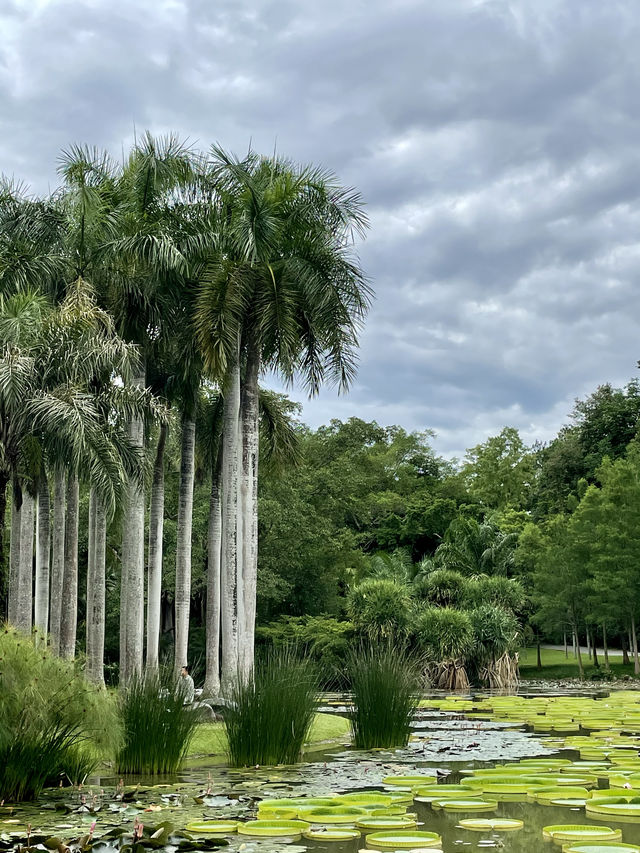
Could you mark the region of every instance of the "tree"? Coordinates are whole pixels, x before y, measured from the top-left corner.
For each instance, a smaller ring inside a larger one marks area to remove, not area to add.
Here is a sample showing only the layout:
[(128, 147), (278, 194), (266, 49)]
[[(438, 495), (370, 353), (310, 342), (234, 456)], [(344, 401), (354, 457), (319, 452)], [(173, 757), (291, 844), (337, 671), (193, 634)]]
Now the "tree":
[(275, 369), (290, 381), (298, 372), (313, 394), (328, 377), (345, 389), (353, 378), (358, 327), (367, 310), (369, 293), (360, 269), (349, 254), (351, 232), (364, 232), (366, 222), (358, 194), (340, 187), (332, 176), (319, 170), (297, 169), (287, 162), (274, 158), (269, 160), (250, 154), (240, 162), (218, 148), (212, 149), (211, 174), (221, 203), (216, 248), (204, 270), (196, 324), (206, 364), (214, 375), (225, 376), (224, 389), (222, 559), (224, 598), (222, 609), (223, 677), (228, 686), (239, 673), (247, 678), (253, 659), (257, 575), (258, 399), (258, 379), (262, 369)]
[[(106, 302), (114, 317), (121, 335), (138, 346), (140, 353), (139, 370), (134, 382), (141, 389), (146, 387), (147, 366), (159, 343), (168, 337), (164, 322), (174, 314), (163, 309), (171, 307), (174, 296), (172, 289), (178, 286), (188, 264), (179, 247), (172, 206), (173, 195), (193, 180), (193, 157), (190, 149), (173, 136), (156, 139), (147, 133), (134, 147), (115, 183), (116, 205), (114, 213), (115, 233), (103, 248), (105, 263)], [(120, 633), (120, 672), (123, 684), (142, 670), (144, 626), (144, 492), (141, 481), (131, 480), (128, 489), (122, 539), (122, 557)], [(129, 423), (129, 439), (142, 456), (144, 449), (144, 423), (139, 417)]]
[(462, 474), (471, 495), (480, 501), (483, 505), (492, 509), (502, 509), (508, 506), (517, 509), (525, 507), (529, 499), (529, 493), (534, 477), (534, 466), (530, 450), (524, 445), (517, 429), (505, 426), (500, 433), (467, 451), (462, 469)]
[(438, 565), (460, 572), (465, 575), (483, 574), (503, 574), (508, 576), (512, 572), (514, 551), (517, 541), (517, 534), (504, 534), (492, 521), (478, 522), (474, 519), (459, 516), (450, 524), (443, 543), (436, 549), (435, 560)]

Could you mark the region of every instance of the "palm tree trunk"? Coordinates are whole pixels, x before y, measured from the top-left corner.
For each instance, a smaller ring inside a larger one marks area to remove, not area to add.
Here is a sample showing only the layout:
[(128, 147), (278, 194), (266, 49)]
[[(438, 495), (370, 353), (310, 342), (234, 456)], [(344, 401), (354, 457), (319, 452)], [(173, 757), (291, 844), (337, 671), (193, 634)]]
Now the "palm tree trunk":
[[(123, 521), (120, 632), (120, 683), (126, 685), (133, 676), (142, 673), (144, 628), (144, 489), (139, 482), (132, 480), (128, 483), (126, 509)], [(144, 449), (144, 422), (140, 419), (133, 419), (129, 424), (129, 437), (132, 445), (139, 450), (142, 465)], [(142, 370), (135, 380), (135, 384), (143, 389), (146, 384), (146, 373), (143, 365)]]
[(56, 654), (60, 654), (60, 636), (62, 597), (64, 577), (64, 555), (66, 508), (66, 479), (64, 470), (60, 467), (55, 470), (54, 476), (52, 554), (50, 590), (50, 617), (49, 621), (50, 643), (52, 651)]
[(22, 491), (22, 505), (20, 511), (20, 552), (18, 568), (16, 614), (15, 624), (18, 629), (29, 633), (32, 628), (33, 594), (33, 559), (35, 500), (28, 492), (26, 488)]
[(238, 340), (235, 362), (229, 366), (228, 385), (224, 395), (223, 412), (222, 455), (222, 540), (221, 563), (221, 649), (222, 653), (221, 668), (223, 692), (229, 692), (237, 677), (239, 664), (238, 653), (238, 644), (240, 601), (241, 590), (238, 586), (238, 488), (240, 394), (239, 338)]
[(50, 499), (48, 482), (44, 466), (39, 479), (38, 498), (38, 510), (36, 528), (36, 560), (34, 624), (45, 643), (49, 625), (50, 550)]
[(203, 691), (205, 696), (217, 698), (220, 694), (220, 621), (221, 591), (220, 587), (221, 569), (222, 518), (221, 505), (221, 455), (213, 467), (211, 489), (207, 549), (207, 596), (206, 619), (206, 664), (205, 681)]
[(157, 671), (159, 664), (159, 647), (161, 608), (162, 580), (164, 500), (165, 493), (164, 476), (164, 456), (168, 427), (162, 423), (159, 433), (151, 489), (148, 552), (147, 622), (147, 644), (146, 665), (148, 670)]
[(181, 456), (176, 551), (175, 610), (175, 666), (177, 675), (180, 668), (188, 663), (188, 645), (191, 596), (191, 560), (193, 504), (195, 463), (195, 422), (192, 418), (185, 416), (182, 421)]
[(12, 491), (11, 523), (10, 556), (9, 594), (8, 597), (8, 620), (10, 624), (15, 625), (17, 614), (18, 581), (20, 553), (20, 510), (22, 502), (22, 494), (21, 489), (16, 479), (14, 479)]
[(7, 486), (9, 482), (9, 477), (0, 471), (0, 614), (4, 612), (5, 606), (8, 606), (8, 594), (9, 576), (7, 573), (5, 542), (6, 544), (6, 529), (5, 531), (6, 522)]
[(87, 610), (86, 614), (87, 632), (87, 678), (99, 686), (104, 686), (104, 667), (105, 609), (105, 581), (106, 533), (107, 523), (105, 509), (100, 497), (92, 491), (90, 502), (89, 525), (90, 530), (89, 563), (87, 578)]
[(61, 612), (60, 635), (60, 654), (63, 658), (70, 659), (75, 658), (77, 623), (78, 587), (78, 543), (79, 521), (79, 482), (77, 474), (70, 474), (67, 490), (67, 509), (65, 525), (64, 572), (62, 596), (63, 608)]
[(260, 367), (260, 356), (257, 347), (250, 346), (247, 358), (241, 401), (241, 430), (242, 451), (239, 493), (241, 524), (242, 575), (243, 605), (239, 649), (239, 669), (244, 680), (248, 679), (253, 666), (257, 584), (258, 532), (257, 488), (258, 484), (259, 444), (259, 410), (258, 379)]
[(87, 529), (87, 560), (86, 593), (85, 636), (86, 664), (85, 671), (88, 679), (92, 681), (92, 668), (93, 662), (90, 651), (92, 647), (94, 626), (91, 617), (91, 599), (95, 583), (95, 532), (96, 510), (96, 489), (91, 485), (89, 496), (88, 522)]

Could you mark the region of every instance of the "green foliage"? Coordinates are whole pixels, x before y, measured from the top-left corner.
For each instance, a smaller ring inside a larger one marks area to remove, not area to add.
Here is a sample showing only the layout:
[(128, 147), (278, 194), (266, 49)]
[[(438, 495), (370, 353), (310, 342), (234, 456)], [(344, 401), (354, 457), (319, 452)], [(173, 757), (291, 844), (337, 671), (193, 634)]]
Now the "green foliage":
[(148, 673), (144, 676), (134, 675), (126, 688), (121, 688), (119, 698), (119, 708), (123, 732), (123, 743), (117, 757), (117, 769), (119, 773), (136, 773), (155, 774), (174, 773), (179, 769), (186, 754), (197, 725), (197, 714), (192, 707), (184, 705), (182, 695), (169, 669), (165, 668), (156, 673)]
[(471, 611), (469, 617), (475, 638), (475, 657), (478, 662), (491, 661), (496, 661), (506, 652), (516, 650), (519, 634), (519, 624), (514, 614), (494, 604), (483, 604)]
[(335, 686), (336, 682), (341, 682), (347, 654), (352, 645), (354, 636), (354, 627), (352, 623), (325, 616), (310, 616), (308, 617), (282, 617), (278, 620), (256, 629), (256, 641), (261, 644), (278, 648), (285, 646), (295, 648), (304, 655), (309, 657), (316, 663), (323, 684)]
[(403, 646), (390, 643), (365, 645), (353, 652), (348, 659), (348, 670), (352, 693), (353, 710), (350, 716), (354, 747), (361, 749), (370, 749), (406, 746), (411, 732), (411, 723), (417, 707), (419, 682), (417, 661), (409, 655)]
[(466, 594), (468, 582), (463, 575), (456, 571), (448, 569), (436, 569), (428, 573), (419, 575), (416, 579), (414, 585), (417, 596), (425, 600), (430, 604), (440, 607), (456, 607), (461, 603)]
[(72, 663), (58, 659), (44, 649), (35, 647), (33, 639), (7, 628), (0, 634), (0, 785), (0, 799), (25, 800), (36, 798), (45, 784), (81, 782), (95, 764), (98, 752), (115, 748), (118, 733), (118, 725), (113, 704), (106, 692), (97, 690), (76, 672)]
[(230, 694), (231, 707), (225, 711), (224, 722), (228, 743), (229, 762), (236, 767), (262, 765), (295, 764), (299, 759), (317, 707), (318, 693), (318, 670), (309, 658), (301, 657), (290, 648), (284, 648), (269, 649), (259, 659), (250, 677), (246, 682), (238, 679)]
[(511, 579), (498, 575), (496, 576), (480, 576), (468, 579), (464, 593), (463, 607), (470, 610), (486, 604), (495, 605), (517, 614), (523, 611), (526, 600), (524, 588), (518, 580)]
[(368, 578), (349, 591), (347, 602), (347, 610), (352, 621), (357, 630), (375, 637), (388, 638), (404, 632), (408, 626), (411, 603), (406, 586), (395, 581), (383, 578)]
[(412, 625), (412, 635), (417, 648), (424, 653), (428, 660), (439, 663), (444, 661), (465, 660), (472, 654), (475, 646), (475, 637), (473, 627), (469, 616), (466, 612), (448, 607), (428, 607), (419, 612)]
[(534, 459), (530, 451), (524, 444), (517, 430), (511, 427), (505, 427), (499, 434), (476, 446), (467, 451), (462, 473), (472, 496), (489, 508), (498, 509), (508, 506), (517, 509), (524, 507), (528, 502), (528, 496), (534, 477)]
[(472, 518), (460, 516), (453, 521), (448, 529), (443, 542), (436, 551), (435, 560), (437, 564), (460, 572), (466, 575), (485, 574), (508, 574), (513, 565), (514, 553), (517, 542), (517, 534), (504, 534), (491, 519), (481, 523)]

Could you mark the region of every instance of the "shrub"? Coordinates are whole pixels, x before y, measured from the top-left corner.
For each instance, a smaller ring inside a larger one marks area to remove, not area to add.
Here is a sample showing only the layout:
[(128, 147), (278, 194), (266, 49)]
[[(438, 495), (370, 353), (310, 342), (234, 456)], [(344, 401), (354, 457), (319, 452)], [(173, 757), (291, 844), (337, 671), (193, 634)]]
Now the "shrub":
[(61, 660), (42, 648), (36, 648), (32, 639), (7, 627), (0, 636), (0, 799), (13, 800), (36, 799), (45, 785), (59, 782), (80, 782), (93, 768), (101, 751), (113, 750), (117, 745), (118, 725), (114, 707), (107, 693), (94, 687), (76, 672), (71, 662)]
[(421, 598), (436, 606), (443, 607), (457, 606), (461, 602), (465, 594), (467, 581), (462, 574), (454, 570), (442, 569), (437, 569), (416, 579), (416, 593)]
[(469, 616), (466, 612), (447, 607), (441, 608), (429, 607), (420, 612), (414, 622), (413, 629), (413, 636), (416, 646), (430, 661), (439, 662), (465, 659), (472, 654), (475, 642), (474, 630)]
[(256, 641), (264, 647), (282, 648), (284, 646), (297, 649), (301, 655), (310, 657), (318, 665), (321, 682), (326, 685), (342, 678), (348, 652), (352, 644), (354, 633), (353, 623), (326, 616), (285, 617), (256, 629)]
[(291, 648), (268, 649), (257, 662), (250, 678), (246, 681), (238, 678), (230, 697), (232, 705), (225, 711), (224, 722), (227, 736), (229, 761), (235, 767), (259, 765), (292, 764), (298, 761), (316, 711), (318, 696), (318, 670), (308, 657), (300, 657)]
[(350, 591), (347, 602), (348, 613), (356, 629), (373, 637), (385, 639), (406, 631), (409, 619), (411, 604), (407, 587), (395, 581), (382, 578), (367, 578)]
[(502, 655), (515, 649), (519, 633), (519, 624), (514, 614), (498, 606), (490, 604), (484, 604), (470, 612), (469, 616), (475, 637), (475, 657), (479, 663), (498, 660)]
[(417, 707), (419, 679), (417, 663), (402, 646), (394, 647), (390, 642), (379, 645), (373, 644), (358, 649), (351, 654), (348, 665), (352, 691), (353, 710), (350, 716), (354, 747), (362, 749), (384, 748), (407, 745), (410, 734), (411, 723)]
[(135, 773), (156, 774), (175, 773), (182, 764), (198, 722), (197, 712), (192, 708), (183, 704), (182, 694), (177, 688), (176, 681), (170, 669), (166, 666), (157, 673), (149, 673), (144, 676), (134, 676), (126, 688), (121, 688), (119, 695), (119, 708), (123, 732), (123, 745), (117, 756), (117, 768), (119, 773)]
[(481, 576), (467, 580), (463, 604), (467, 609), (471, 610), (486, 604), (495, 605), (515, 613), (521, 612), (525, 603), (525, 592), (519, 581), (500, 576)]

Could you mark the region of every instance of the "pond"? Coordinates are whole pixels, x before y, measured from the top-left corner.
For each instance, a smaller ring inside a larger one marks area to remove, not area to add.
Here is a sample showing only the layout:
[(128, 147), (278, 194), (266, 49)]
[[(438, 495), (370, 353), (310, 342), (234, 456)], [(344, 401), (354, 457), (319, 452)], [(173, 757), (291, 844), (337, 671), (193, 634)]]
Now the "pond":
[[(6, 848), (24, 837), (28, 823), (35, 841), (73, 839), (93, 831), (94, 848), (109, 853), (118, 847), (112, 836), (120, 827), (130, 834), (135, 824), (155, 827), (167, 821), (179, 830), (205, 820), (245, 821), (255, 819), (260, 800), (331, 796), (351, 792), (392, 791), (399, 802), (405, 789), (405, 807), (416, 815), (417, 829), (438, 834), (444, 851), (496, 848), (514, 853), (559, 850), (586, 843), (567, 836), (544, 840), (543, 827), (565, 825), (611, 827), (610, 838), (640, 846), (640, 693), (631, 690), (592, 694), (451, 697), (427, 696), (414, 722), (414, 735), (406, 749), (362, 753), (338, 744), (306, 756), (306, 762), (290, 767), (236, 770), (203, 761), (192, 762), (177, 778), (160, 780), (99, 777), (81, 789), (47, 789), (37, 805), (0, 807), (0, 841)], [(350, 853), (374, 846), (364, 835), (343, 841), (326, 841), (321, 834), (329, 829), (323, 816), (315, 814), (319, 838), (258, 838), (233, 832), (224, 836), (230, 853), (315, 852)], [(195, 828), (191, 833), (196, 843), (183, 838), (179, 849), (212, 849), (218, 838)], [(613, 814), (596, 813), (608, 787), (621, 802), (609, 807)], [(467, 826), (470, 821), (522, 821), (505, 829), (486, 824), (478, 831)], [(156, 842), (144, 846), (177, 850), (178, 840), (169, 843), (160, 831)], [(336, 701), (322, 709), (344, 714), (347, 709)], [(416, 783), (389, 777), (433, 777)], [(341, 830), (354, 819), (342, 816)], [(415, 839), (413, 847), (424, 847), (426, 842)], [(391, 840), (387, 850), (397, 849)]]

